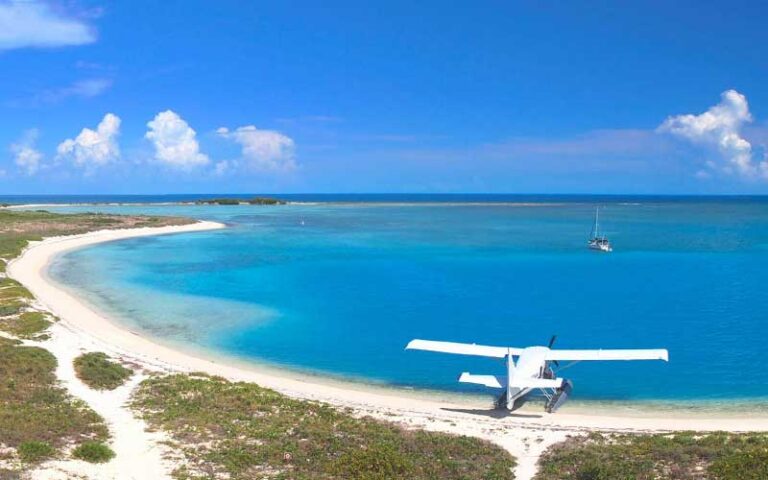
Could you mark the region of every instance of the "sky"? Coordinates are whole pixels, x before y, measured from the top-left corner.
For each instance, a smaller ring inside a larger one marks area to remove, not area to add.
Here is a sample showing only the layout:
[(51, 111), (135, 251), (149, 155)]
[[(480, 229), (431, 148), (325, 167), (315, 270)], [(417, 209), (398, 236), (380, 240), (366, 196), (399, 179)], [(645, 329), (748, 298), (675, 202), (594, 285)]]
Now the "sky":
[(52, 2), (0, 0), (0, 194), (319, 193), (474, 193), (768, 194), (768, 54), (767, 6), (762, 2), (718, 1), (478, 1), (470, 2), (406, 1), (370, 2), (348, 1), (111, 1), (71, 0)]

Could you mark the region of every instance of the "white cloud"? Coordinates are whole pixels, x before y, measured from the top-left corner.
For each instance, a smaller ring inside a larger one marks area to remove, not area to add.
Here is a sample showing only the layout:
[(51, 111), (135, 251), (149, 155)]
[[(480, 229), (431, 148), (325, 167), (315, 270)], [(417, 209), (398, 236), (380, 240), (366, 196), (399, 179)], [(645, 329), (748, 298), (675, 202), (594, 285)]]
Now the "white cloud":
[(70, 85), (60, 88), (46, 91), (41, 94), (41, 99), (47, 101), (57, 101), (67, 97), (74, 96), (89, 98), (100, 95), (112, 86), (112, 80), (107, 78), (92, 78), (77, 81)]
[(167, 165), (187, 170), (199, 166), (209, 164), (209, 157), (199, 151), (199, 144), (196, 138), (196, 132), (177, 113), (168, 110), (157, 114), (153, 120), (147, 123), (148, 130), (144, 137), (153, 142), (155, 149), (155, 159)]
[(88, 44), (96, 40), (93, 30), (86, 24), (78, 20), (64, 17), (53, 11), (46, 3), (33, 0), (22, 1), (18, 0), (0, 3), (0, 50), (5, 50), (29, 47), (51, 47)]
[(85, 168), (89, 172), (98, 167), (102, 166), (119, 159), (120, 155), (117, 139), (121, 122), (120, 118), (111, 113), (107, 113), (94, 131), (85, 127), (75, 139), (67, 139), (58, 145), (57, 152), (59, 158), (69, 158), (79, 167)]
[(752, 120), (746, 97), (735, 90), (729, 90), (722, 93), (720, 102), (705, 112), (698, 115), (687, 114), (668, 117), (656, 130), (660, 132), (667, 132), (696, 144), (715, 148), (728, 163), (721, 169), (728, 173), (734, 172), (748, 178), (761, 177), (768, 179), (768, 165), (765, 161), (757, 163), (753, 161), (752, 145), (741, 134), (741, 128)]
[(70, 97), (92, 98), (100, 95), (107, 91), (112, 85), (113, 81), (108, 78), (97, 78), (79, 80), (71, 84), (62, 87), (47, 89), (28, 97), (10, 101), (7, 104), (11, 106), (33, 106), (41, 104), (45, 104), (56, 103)]
[(225, 160), (216, 163), (214, 169), (214, 173), (219, 176), (223, 175), (227, 173), (231, 170), (232, 166), (230, 162)]
[(34, 175), (40, 168), (40, 162), (43, 156), (39, 151), (35, 149), (35, 145), (38, 135), (37, 129), (32, 129), (25, 132), (21, 139), (10, 147), (11, 151), (14, 155), (14, 161), (18, 168), (28, 175)]
[(231, 140), (241, 145), (243, 159), (247, 165), (254, 170), (278, 172), (286, 172), (294, 170), (297, 166), (295, 160), (295, 142), (289, 137), (279, 132), (270, 130), (261, 130), (252, 125), (237, 128), (233, 132), (224, 127), (218, 129), (217, 134), (223, 138)]

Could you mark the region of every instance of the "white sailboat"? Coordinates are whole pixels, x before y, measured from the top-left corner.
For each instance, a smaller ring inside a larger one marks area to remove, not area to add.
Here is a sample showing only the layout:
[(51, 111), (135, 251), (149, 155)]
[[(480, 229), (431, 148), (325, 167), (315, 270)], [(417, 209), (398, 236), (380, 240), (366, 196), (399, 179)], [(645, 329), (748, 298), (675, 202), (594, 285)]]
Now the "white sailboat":
[(604, 252), (612, 252), (612, 247), (607, 237), (600, 232), (599, 221), (599, 206), (595, 213), (595, 219), (591, 234), (588, 243), (588, 247), (593, 250)]

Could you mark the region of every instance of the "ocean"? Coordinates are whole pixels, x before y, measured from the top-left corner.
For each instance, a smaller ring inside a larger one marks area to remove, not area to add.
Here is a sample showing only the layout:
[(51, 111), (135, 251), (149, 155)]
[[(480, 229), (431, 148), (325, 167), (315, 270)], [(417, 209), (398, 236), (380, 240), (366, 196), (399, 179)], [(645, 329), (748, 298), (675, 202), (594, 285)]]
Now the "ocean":
[[(481, 387), (455, 383), (459, 373), (502, 374), (505, 366), (497, 360), (403, 350), (409, 339), (418, 338), (510, 346), (544, 345), (556, 333), (556, 348), (669, 348), (670, 362), (583, 362), (561, 373), (574, 381), (574, 398), (584, 401), (612, 401), (690, 405), (746, 403), (768, 405), (768, 374), (762, 367), (768, 330), (768, 200), (761, 197), (476, 196), (357, 196), (290, 196), (295, 203), (282, 206), (147, 205), (135, 202), (180, 201), (154, 198), (101, 198), (95, 201), (132, 202), (136, 205), (47, 207), (54, 211), (93, 211), (184, 215), (228, 223), (226, 230), (124, 240), (67, 253), (57, 258), (50, 270), (51, 277), (128, 326), (160, 341), (295, 371), (387, 386), (471, 394), (493, 394)], [(601, 254), (585, 248), (596, 206), (601, 208), (601, 225), (615, 247), (612, 254)]]

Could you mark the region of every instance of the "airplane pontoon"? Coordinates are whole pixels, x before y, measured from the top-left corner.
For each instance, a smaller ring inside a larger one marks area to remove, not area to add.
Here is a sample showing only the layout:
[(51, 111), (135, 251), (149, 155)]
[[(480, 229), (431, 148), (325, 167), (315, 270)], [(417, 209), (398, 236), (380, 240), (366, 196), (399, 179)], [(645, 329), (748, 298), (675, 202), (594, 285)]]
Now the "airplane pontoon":
[[(505, 359), (507, 367), (507, 376), (485, 375), (478, 375), (465, 372), (458, 377), (459, 382), (483, 385), (487, 387), (506, 390), (497, 401), (496, 406), (512, 411), (520, 407), (525, 401), (527, 396), (537, 390), (542, 392), (546, 400), (545, 410), (552, 414), (563, 405), (570, 395), (573, 388), (573, 381), (558, 377), (556, 372), (582, 361), (668, 360), (668, 351), (664, 349), (582, 350), (557, 350), (551, 348), (556, 338), (554, 335), (547, 346), (533, 346), (524, 348), (487, 346), (481, 345), (415, 339), (408, 343), (406, 349), (478, 356)], [(560, 361), (570, 361), (568, 365), (560, 368)]]

